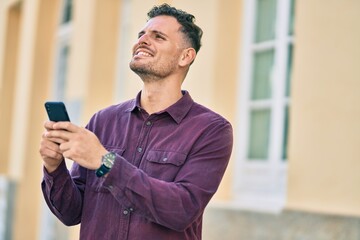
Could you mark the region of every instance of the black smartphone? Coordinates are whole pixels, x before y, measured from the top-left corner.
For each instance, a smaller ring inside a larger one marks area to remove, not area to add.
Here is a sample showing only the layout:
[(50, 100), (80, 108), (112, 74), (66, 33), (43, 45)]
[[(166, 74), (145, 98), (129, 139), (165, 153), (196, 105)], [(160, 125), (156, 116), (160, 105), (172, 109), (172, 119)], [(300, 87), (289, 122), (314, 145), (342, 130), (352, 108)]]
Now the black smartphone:
[(64, 103), (62, 102), (46, 102), (45, 104), (45, 108), (46, 110), (50, 121), (58, 122), (61, 121), (69, 121), (70, 123), (70, 119), (68, 114)]

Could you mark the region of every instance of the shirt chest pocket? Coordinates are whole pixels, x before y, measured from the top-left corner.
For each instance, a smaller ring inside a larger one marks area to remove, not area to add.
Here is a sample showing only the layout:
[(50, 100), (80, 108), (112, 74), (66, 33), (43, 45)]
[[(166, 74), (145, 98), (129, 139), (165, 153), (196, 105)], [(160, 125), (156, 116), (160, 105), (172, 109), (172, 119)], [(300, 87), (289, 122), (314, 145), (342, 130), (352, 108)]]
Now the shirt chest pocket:
[(145, 157), (146, 161), (145, 162), (146, 166), (144, 167), (144, 171), (150, 176), (158, 179), (170, 182), (174, 180), (178, 172), (186, 161), (187, 155), (183, 153), (167, 151), (154, 150), (150, 150)]

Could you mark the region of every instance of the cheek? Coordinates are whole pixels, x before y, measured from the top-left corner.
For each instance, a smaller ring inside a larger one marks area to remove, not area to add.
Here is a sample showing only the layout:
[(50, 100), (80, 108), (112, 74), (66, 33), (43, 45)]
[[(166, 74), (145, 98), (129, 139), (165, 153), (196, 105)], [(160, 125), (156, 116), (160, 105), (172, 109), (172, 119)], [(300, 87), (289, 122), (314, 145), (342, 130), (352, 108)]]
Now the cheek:
[(170, 48), (164, 49), (163, 52), (163, 56), (167, 58), (168, 60), (177, 61), (179, 58), (180, 60), (181, 51), (178, 51), (180, 50), (174, 47), (172, 47)]
[(134, 53), (136, 48), (138, 45), (137, 41), (136, 43), (134, 43), (131, 49), (132, 53), (131, 51), (132, 55)]
[(172, 52), (173, 53), (165, 54), (164, 54), (158, 58), (159, 64), (160, 62), (164, 65), (168, 66), (176, 64), (178, 61), (178, 56)]

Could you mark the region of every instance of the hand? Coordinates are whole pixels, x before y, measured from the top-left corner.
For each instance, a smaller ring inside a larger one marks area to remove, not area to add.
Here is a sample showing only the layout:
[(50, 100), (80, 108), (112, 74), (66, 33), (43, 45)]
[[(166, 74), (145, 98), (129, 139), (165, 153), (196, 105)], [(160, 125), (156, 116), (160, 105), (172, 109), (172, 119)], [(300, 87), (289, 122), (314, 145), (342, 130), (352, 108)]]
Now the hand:
[(42, 135), (42, 138), (41, 138), (39, 151), (41, 156), (43, 160), (43, 163), (45, 167), (49, 173), (55, 171), (60, 164), (63, 160), (64, 159), (58, 143), (46, 137), (47, 133), (52, 130), (52, 126), (55, 122), (47, 122), (45, 127), (46, 129)]
[(84, 128), (75, 125), (70, 122), (59, 122), (55, 123), (51, 122), (46, 122), (44, 127), (52, 129), (45, 134), (46, 138), (50, 141), (58, 143), (60, 151), (64, 157), (74, 161), (85, 168), (94, 170), (99, 168), (101, 165), (101, 157), (108, 152), (102, 145), (96, 135), (90, 131)]

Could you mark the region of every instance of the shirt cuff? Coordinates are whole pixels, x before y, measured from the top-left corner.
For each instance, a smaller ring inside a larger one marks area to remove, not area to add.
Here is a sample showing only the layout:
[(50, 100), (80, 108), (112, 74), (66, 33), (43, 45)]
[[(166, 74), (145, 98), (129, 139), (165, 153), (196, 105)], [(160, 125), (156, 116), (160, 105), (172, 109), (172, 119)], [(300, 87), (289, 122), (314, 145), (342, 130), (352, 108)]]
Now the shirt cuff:
[(128, 162), (121, 156), (117, 155), (113, 166), (107, 175), (103, 183), (103, 187), (110, 191), (113, 195), (114, 197), (119, 199), (120, 198), (124, 197), (124, 193), (126, 190), (129, 182), (132, 178), (132, 177), (138, 170), (137, 168)]
[(43, 168), (44, 180), (47, 186), (51, 189), (54, 184), (54, 180), (57, 179), (61, 180), (67, 179), (64, 177), (63, 176), (68, 174), (68, 170), (65, 163), (65, 160), (63, 160), (55, 171), (49, 173), (45, 167), (45, 165)]

